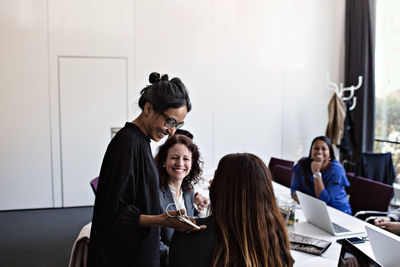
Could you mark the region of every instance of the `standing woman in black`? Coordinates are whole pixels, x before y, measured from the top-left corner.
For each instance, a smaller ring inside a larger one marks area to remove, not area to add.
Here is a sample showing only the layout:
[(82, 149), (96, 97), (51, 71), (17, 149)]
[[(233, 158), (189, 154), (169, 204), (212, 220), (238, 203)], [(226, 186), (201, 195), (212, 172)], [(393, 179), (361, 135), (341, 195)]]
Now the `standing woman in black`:
[(170, 227), (180, 230), (194, 231), (195, 229), (166, 214), (159, 214), (160, 209), (159, 198), (159, 181), (157, 171), (151, 151), (150, 144), (151, 139), (157, 142), (167, 135), (173, 135), (177, 128), (181, 127), (187, 114), (191, 109), (191, 104), (186, 88), (179, 78), (168, 79), (167, 75), (161, 76), (157, 73), (151, 73), (149, 79), (151, 84), (142, 90), (138, 105), (142, 110), (141, 114), (132, 122), (128, 122), (115, 136), (110, 143), (104, 157), (100, 173), (94, 209), (89, 247), (88, 267), (111, 266), (159, 266), (159, 227)]

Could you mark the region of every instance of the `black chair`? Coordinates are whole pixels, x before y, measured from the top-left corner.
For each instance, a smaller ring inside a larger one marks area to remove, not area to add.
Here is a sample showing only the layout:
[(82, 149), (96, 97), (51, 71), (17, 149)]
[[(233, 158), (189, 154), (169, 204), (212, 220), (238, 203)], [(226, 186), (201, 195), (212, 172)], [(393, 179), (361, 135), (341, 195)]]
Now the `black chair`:
[(292, 176), (292, 172), (291, 167), (284, 166), (279, 164), (278, 164), (274, 166), (272, 172), (271, 170), (272, 176), (274, 181), (287, 187), (290, 188), (291, 184)]
[(355, 175), (367, 178), (390, 185), (393, 185), (393, 182), (396, 176), (391, 154), (390, 152), (386, 153), (369, 153), (363, 152), (361, 156), (357, 163)]
[(355, 173), (353, 172), (346, 172), (346, 175), (348, 180), (350, 184), (350, 186), (349, 187), (345, 187), (345, 188), (347, 195), (350, 195), (351, 194), (351, 190), (355, 175)]
[(271, 157), (268, 167), (270, 170), (272, 172), (275, 165), (279, 165), (284, 166), (291, 168), (293, 167), (294, 163), (293, 161), (286, 160), (273, 157)]
[(393, 194), (393, 187), (386, 184), (361, 177), (355, 176), (353, 182), (349, 200), (352, 210), (353, 214), (358, 218), (363, 220), (370, 216), (378, 214), (384, 214), (380, 212), (387, 212), (388, 210), (389, 204)]

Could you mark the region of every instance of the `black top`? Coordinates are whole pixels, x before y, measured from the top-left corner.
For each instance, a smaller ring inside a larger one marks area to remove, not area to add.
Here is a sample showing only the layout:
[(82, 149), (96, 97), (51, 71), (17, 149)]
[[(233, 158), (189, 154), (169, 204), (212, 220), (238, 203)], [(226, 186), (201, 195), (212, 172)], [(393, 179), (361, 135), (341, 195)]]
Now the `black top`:
[(393, 164), (392, 155), (390, 152), (386, 153), (373, 153), (363, 152), (360, 157), (357, 163), (355, 175), (367, 178), (390, 185), (393, 185), (393, 182), (396, 177), (395, 169)]
[(159, 191), (159, 184), (157, 170), (152, 155), (150, 145), (150, 140), (134, 123), (126, 123), (124, 127), (117, 133), (110, 143), (104, 157), (100, 173), (93, 215), (89, 247), (88, 267), (111, 266), (159, 266), (159, 227), (139, 227), (139, 218), (141, 214), (148, 215), (155, 215), (160, 214)]
[(211, 266), (213, 257), (214, 245), (214, 232), (215, 226), (211, 216), (203, 219), (196, 219), (197, 225), (207, 225), (206, 229), (190, 233), (175, 231), (171, 241), (169, 252), (169, 259), (170, 267), (206, 267)]

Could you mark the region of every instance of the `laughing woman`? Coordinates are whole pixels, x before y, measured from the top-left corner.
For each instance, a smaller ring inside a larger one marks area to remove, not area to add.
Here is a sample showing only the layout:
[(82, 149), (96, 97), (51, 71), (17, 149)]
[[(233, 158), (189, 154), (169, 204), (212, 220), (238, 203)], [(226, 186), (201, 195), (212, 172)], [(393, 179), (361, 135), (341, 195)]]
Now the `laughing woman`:
[[(168, 205), (172, 206), (167, 209), (172, 210), (185, 209), (188, 216), (192, 217), (198, 214), (194, 204), (194, 192), (193, 185), (197, 183), (200, 179), (201, 171), (201, 164), (199, 151), (197, 146), (193, 143), (191, 139), (183, 135), (174, 135), (167, 140), (159, 149), (159, 151), (155, 159), (157, 168), (159, 173), (160, 189), (160, 200), (161, 212), (165, 212)], [(172, 228), (162, 228), (160, 242), (160, 263), (162, 267), (168, 266), (168, 258), (170, 242), (174, 231)]]
[[(161, 76), (157, 73), (152, 73), (149, 78), (151, 84), (142, 90), (139, 105), (142, 111), (136, 119), (127, 123), (113, 138), (109, 144), (102, 163), (94, 208), (89, 246), (88, 267), (113, 266), (135, 266), (158, 267), (160, 262), (159, 257), (159, 239), (160, 227), (170, 227), (181, 230), (196, 230), (195, 228), (181, 222), (175, 217), (169, 217), (167, 213), (160, 214), (159, 195), (159, 183), (157, 171), (151, 151), (150, 140), (157, 142), (167, 135), (173, 135), (182, 124), (187, 114), (191, 109), (191, 104), (186, 88), (179, 78), (168, 79), (167, 75)], [(173, 211), (171, 215), (175, 215), (179, 212)]]
[(351, 214), (352, 212), (346, 192), (344, 188), (350, 185), (343, 167), (335, 158), (330, 140), (324, 136), (319, 136), (312, 141), (309, 156), (301, 159), (293, 168), (293, 176), (291, 186), (292, 197), (297, 201), (296, 191), (300, 191), (304, 193), (324, 201), (331, 206), (346, 213)]

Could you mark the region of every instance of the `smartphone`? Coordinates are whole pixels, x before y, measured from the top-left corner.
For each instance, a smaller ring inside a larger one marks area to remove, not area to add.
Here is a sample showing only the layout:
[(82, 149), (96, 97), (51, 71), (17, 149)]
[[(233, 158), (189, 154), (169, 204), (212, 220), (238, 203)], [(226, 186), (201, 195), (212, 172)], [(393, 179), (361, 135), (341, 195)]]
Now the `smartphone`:
[(178, 220), (193, 227), (197, 229), (200, 229), (200, 227), (188, 219), (182, 216), (178, 216)]
[(363, 243), (365, 242), (365, 239), (360, 237), (349, 237), (351, 238), (346, 238), (335, 240), (340, 244), (342, 244), (344, 239), (347, 239), (350, 243), (354, 244)]

